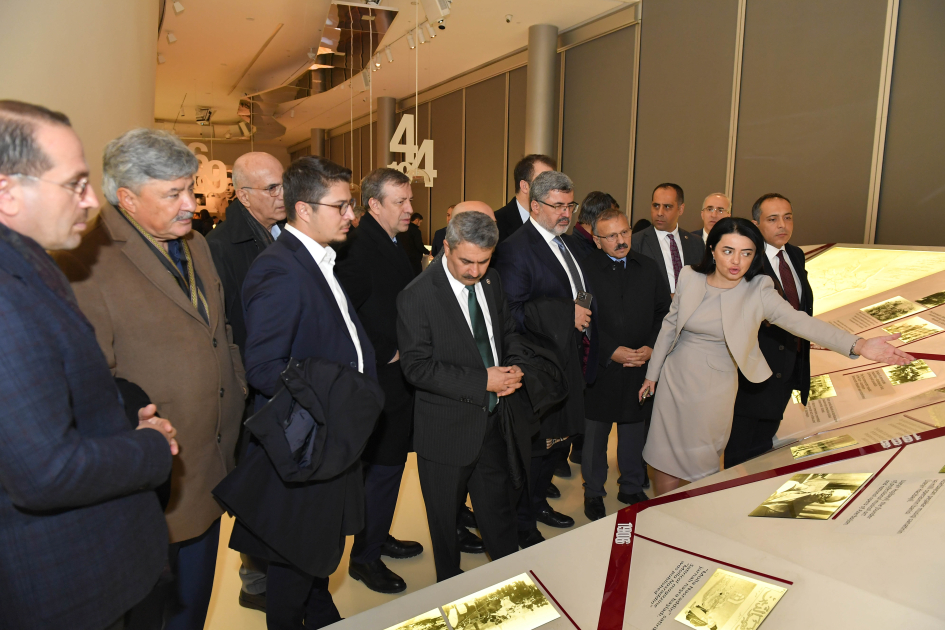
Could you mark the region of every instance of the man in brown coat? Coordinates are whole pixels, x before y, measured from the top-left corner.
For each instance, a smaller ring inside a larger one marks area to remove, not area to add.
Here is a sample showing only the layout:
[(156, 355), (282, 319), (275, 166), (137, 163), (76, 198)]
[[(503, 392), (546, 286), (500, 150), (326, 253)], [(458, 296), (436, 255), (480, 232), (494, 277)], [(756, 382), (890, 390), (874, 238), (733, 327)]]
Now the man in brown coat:
[(76, 250), (58, 256), (58, 262), (73, 286), (80, 308), (94, 327), (97, 339), (114, 375), (140, 385), (157, 406), (160, 416), (174, 419), (181, 451), (173, 464), (171, 499), (165, 513), (170, 534), (170, 566), (176, 578), (164, 604), (165, 629), (203, 628), (211, 594), (222, 510), (209, 493), (234, 466), (234, 454), (246, 391), (245, 372), (225, 318), (222, 286), (204, 238), (190, 228), (195, 205), (192, 177), (199, 167), (196, 158), (179, 139), (165, 132), (137, 128), (112, 141), (105, 149), (103, 190), (110, 205), (104, 206), (96, 224)]

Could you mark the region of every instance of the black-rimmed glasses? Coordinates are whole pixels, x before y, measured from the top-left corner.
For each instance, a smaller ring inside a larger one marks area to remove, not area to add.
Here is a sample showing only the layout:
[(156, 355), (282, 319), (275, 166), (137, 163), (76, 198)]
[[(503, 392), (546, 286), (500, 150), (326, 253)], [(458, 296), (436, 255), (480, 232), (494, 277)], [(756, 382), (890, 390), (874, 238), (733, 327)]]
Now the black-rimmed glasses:
[(283, 184), (277, 183), (263, 188), (249, 187), (241, 187), (241, 189), (245, 189), (258, 190), (265, 191), (271, 197), (276, 197), (283, 192)]
[(68, 190), (80, 198), (84, 197), (90, 184), (89, 177), (83, 177), (74, 182), (61, 183), (31, 175), (19, 173), (14, 173), (9, 176), (29, 179), (35, 181), (39, 181), (53, 184)]
[(545, 202), (540, 200), (535, 200), (540, 203), (554, 209), (559, 212), (566, 210), (572, 214), (577, 208), (579, 204), (575, 202), (572, 202), (568, 204), (549, 204)]
[(312, 206), (322, 206), (334, 208), (338, 211), (340, 215), (344, 215), (348, 210), (352, 210), (356, 205), (356, 199), (351, 199), (339, 205), (320, 203), (321, 202), (302, 201)]
[(609, 243), (613, 243), (618, 236), (621, 236), (628, 240), (631, 235), (631, 229), (625, 229), (620, 232), (607, 235), (601, 235), (597, 237)]

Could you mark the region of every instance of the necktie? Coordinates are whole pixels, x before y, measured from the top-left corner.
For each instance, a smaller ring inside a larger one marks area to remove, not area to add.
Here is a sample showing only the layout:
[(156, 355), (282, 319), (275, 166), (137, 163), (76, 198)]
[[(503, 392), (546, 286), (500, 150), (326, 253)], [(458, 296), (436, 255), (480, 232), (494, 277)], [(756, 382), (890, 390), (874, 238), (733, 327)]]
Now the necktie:
[[(495, 365), (487, 328), (483, 314), (481, 310), (476, 296), (475, 285), (466, 287), (468, 295), (468, 308), (476, 345), (486, 368), (492, 367)], [(493, 392), (489, 392), (489, 412), (491, 413), (495, 408), (497, 404), (497, 395)]]
[(181, 273), (182, 277), (187, 278), (187, 274), (184, 267), (185, 258), (181, 244), (179, 240), (168, 241), (168, 253), (175, 265)]
[(682, 267), (682, 262), (678, 248), (672, 233), (667, 235), (673, 267), (674, 277), (674, 282), (678, 281), (678, 277)]
[(584, 290), (583, 284), (575, 262), (560, 236), (555, 236), (554, 241), (561, 252), (566, 264), (568, 272), (576, 288), (577, 292), (583, 292)]
[(798, 291), (790, 268), (785, 259), (783, 250), (778, 252), (777, 257), (779, 260), (779, 274), (780, 276), (785, 298), (795, 310), (800, 310), (800, 305)]

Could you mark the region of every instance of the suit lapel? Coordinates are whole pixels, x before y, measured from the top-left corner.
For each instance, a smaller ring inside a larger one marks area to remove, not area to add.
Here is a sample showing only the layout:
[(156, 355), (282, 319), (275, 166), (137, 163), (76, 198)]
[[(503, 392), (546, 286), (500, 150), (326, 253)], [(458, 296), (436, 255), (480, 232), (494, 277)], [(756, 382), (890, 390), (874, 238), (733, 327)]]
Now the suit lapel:
[(503, 334), (504, 332), (500, 315), (499, 306), (495, 293), (497, 289), (491, 282), (488, 272), (486, 276), (482, 281), (484, 284), (483, 288), (491, 320), (495, 347), (498, 362), (497, 365), (501, 365), (503, 358)]
[[(373, 216), (367, 213), (362, 220), (362, 225), (365, 229), (365, 235), (375, 243), (376, 249), (381, 256), (385, 258), (388, 263), (396, 268), (400, 274), (411, 280), (414, 278), (414, 273), (406, 254), (402, 248), (389, 237)], [(405, 232), (400, 236), (406, 236)]]
[(173, 275), (166, 269), (146, 242), (120, 215), (116, 209), (106, 205), (101, 212), (101, 218), (113, 241), (124, 242), (121, 251), (138, 269), (143, 275), (173, 302), (201, 324), (207, 326), (202, 317), (181, 289)]
[(653, 259), (659, 266), (663, 274), (663, 277), (668, 284), (668, 273), (655, 229), (651, 227), (644, 231), (643, 236), (643, 253)]
[(338, 325), (347, 331), (347, 326), (333, 293), (325, 277), (312, 255), (297, 237), (286, 230), (280, 234), (279, 241), (291, 251), (298, 262), (310, 275), (319, 289), (324, 295), (329, 309), (334, 315)]
[(701, 304), (704, 298), (706, 291), (706, 275), (697, 272), (693, 272), (692, 286), (683, 293), (679, 294), (680, 301), (677, 318), (676, 331), (677, 339), (688, 320)]
[(438, 262), (432, 270), (433, 275), (432, 280), (440, 301), (448, 315), (453, 321), (454, 330), (463, 330), (466, 334), (460, 333), (459, 337), (463, 338), (468, 349), (479, 356), (479, 352), (472, 333), (451, 286), (442, 263)]
[(571, 282), (561, 263), (555, 255), (550, 251), (550, 245), (544, 239), (530, 221), (522, 225), (522, 229), (526, 230), (536, 252), (541, 261), (567, 290), (570, 295), (571, 290)]

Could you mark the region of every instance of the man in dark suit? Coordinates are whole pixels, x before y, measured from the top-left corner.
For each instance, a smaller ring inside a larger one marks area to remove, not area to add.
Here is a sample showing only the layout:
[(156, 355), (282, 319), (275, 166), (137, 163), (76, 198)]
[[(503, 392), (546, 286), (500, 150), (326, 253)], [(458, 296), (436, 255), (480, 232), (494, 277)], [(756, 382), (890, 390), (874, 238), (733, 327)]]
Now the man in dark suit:
[[(275, 243), (256, 258), (243, 284), (243, 303), (247, 328), (245, 352), (248, 382), (262, 394), (257, 397), (257, 410), (274, 394), (289, 358), (302, 359), (314, 357), (330, 360), (376, 378), (374, 349), (334, 272), (335, 253), (329, 244), (345, 240), (353, 217), (354, 200), (350, 199), (350, 170), (319, 157), (303, 157), (291, 164), (283, 176), (287, 225)], [(297, 630), (302, 626), (320, 628), (341, 619), (328, 590), (329, 573), (311, 576), (292, 564), (292, 558), (282, 558), (237, 521), (229, 544), (235, 550), (269, 559), (266, 597), (267, 627)], [(356, 534), (363, 526), (363, 519), (342, 523), (342, 538), (331, 540), (312, 539), (312, 545), (327, 545), (340, 560), (346, 535)], [(355, 475), (354, 489), (363, 498), (363, 486), (359, 461), (346, 473)], [(325, 519), (336, 519), (338, 506), (325, 506)]]
[(612, 209), (619, 209), (619, 205), (611, 195), (600, 191), (593, 191), (586, 196), (580, 206), (580, 212), (572, 234), (563, 237), (576, 258), (581, 261), (598, 251), (592, 228), (593, 224), (604, 211)]
[(427, 251), (424, 245), (423, 240), (421, 226), (424, 217), (419, 213), (414, 212), (410, 217), (406, 232), (401, 237), (397, 239), (397, 243), (400, 245), (407, 255), (415, 276), (422, 272), (422, 266), (423, 256)]
[[(242, 284), (254, 259), (279, 236), (286, 216), (283, 195), (282, 177), (284, 169), (281, 163), (269, 153), (251, 152), (238, 157), (233, 165), (232, 176), (236, 197), (226, 209), (226, 220), (207, 235), (207, 243), (223, 287), (226, 320), (232, 327), (234, 341), (245, 361), (246, 328), (242, 306)], [(241, 559), (240, 577), (242, 584), (238, 600), (240, 606), (265, 611), (266, 563), (260, 559), (254, 559), (244, 555)], [(242, 424), (237, 450), (238, 458), (246, 449), (246, 435)], [(251, 414), (254, 407), (255, 391), (251, 390), (247, 398), (245, 418)]]
[[(435, 232), (432, 240), (430, 253), (431, 257), (436, 258), (437, 254), (443, 249), (443, 242), (445, 238), (446, 227), (445, 226)], [(446, 213), (446, 223), (448, 224), (451, 219), (452, 214), (455, 204), (448, 207)]]
[(124, 627), (124, 615), (155, 587), (167, 560), (168, 530), (154, 490), (168, 477), (177, 448), (171, 423), (155, 416), (154, 404), (138, 410), (139, 430), (130, 431), (120, 395), (90, 323), (79, 309), (67, 279), (44, 250), (69, 250), (78, 246), (91, 209), (98, 206), (80, 141), (65, 115), (22, 102), (0, 100), (0, 402), (0, 625), (11, 630), (65, 627), (93, 630)]
[(468, 488), (484, 544), (493, 560), (517, 551), (516, 529), (509, 492), (510, 481), (506, 446), (498, 421), (498, 399), (519, 389), (523, 373), (519, 367), (501, 367), (504, 352), (516, 331), (497, 272), (488, 268), (499, 233), (493, 221), (481, 212), (468, 212), (455, 216), (448, 225), (443, 257), (411, 283), (397, 298), (397, 329), (403, 369), (407, 380), (416, 387), (414, 444), (417, 452), (418, 468), (431, 536), (438, 582), (462, 573), (456, 533), (458, 511)]
[(704, 243), (699, 235), (686, 232), (678, 227), (678, 222), (684, 211), (684, 193), (682, 187), (672, 183), (665, 183), (657, 186), (652, 194), (651, 213), (652, 226), (633, 234), (631, 240), (632, 249), (655, 260), (663, 273), (670, 294), (674, 294), (676, 281), (683, 266), (697, 265), (702, 259), (704, 254)]
[[(731, 434), (724, 455), (724, 464), (727, 469), (770, 450), (792, 390), (800, 390), (803, 404), (807, 404), (810, 386), (810, 346), (808, 341), (797, 337), (778, 327), (765, 324), (759, 329), (759, 345), (773, 375), (761, 383), (751, 383), (740, 373)], [(813, 309), (813, 292), (808, 281), (803, 250), (789, 243), (793, 230), (793, 213), (790, 201), (778, 193), (769, 193), (759, 198), (752, 206), (752, 217), (765, 239), (764, 271), (774, 282), (779, 292), (797, 310), (802, 310), (812, 317)]]
[(589, 282), (593, 284), (599, 312), (598, 328), (600, 336), (598, 379), (585, 391), (586, 421), (582, 469), (585, 493), (585, 515), (592, 521), (606, 516), (603, 501), (607, 471), (607, 442), (613, 423), (617, 423), (618, 440), (617, 455), (620, 472), (618, 500), (631, 505), (648, 499), (643, 490), (645, 471), (642, 455), (652, 408), (652, 399), (638, 405), (635, 397), (645, 379), (646, 365), (671, 302), (669, 294), (660, 276), (660, 271), (653, 260), (630, 250), (630, 226), (626, 216), (616, 208), (609, 208), (596, 218), (593, 229), (598, 250), (586, 259), (584, 264)]
[(597, 308), (595, 299), (587, 309), (585, 295), (594, 291), (583, 275), (581, 265), (560, 236), (567, 230), (576, 205), (573, 200), (573, 183), (565, 174), (555, 171), (540, 173), (532, 182), (529, 191), (530, 218), (524, 226), (499, 247), (497, 268), (502, 278), (510, 309), (520, 332), (540, 333), (541, 337), (532, 339), (557, 355), (566, 374), (569, 390), (568, 398), (541, 418), (541, 431), (533, 442), (528, 491), (520, 502), (518, 522), (520, 546), (527, 547), (544, 540), (536, 525), (536, 520), (553, 527), (571, 527), (574, 523), (573, 518), (552, 510), (545, 497), (557, 464), (566, 458), (570, 447), (570, 437), (583, 432), (585, 415), (583, 391), (586, 383), (593, 382), (596, 373), (598, 344), (594, 314)]
[(529, 192), (531, 183), (540, 173), (554, 170), (556, 166), (555, 161), (549, 156), (538, 154), (530, 154), (521, 159), (516, 165), (513, 171), (513, 177), (515, 181), (515, 194), (508, 204), (495, 212), (497, 225), (499, 230), (499, 244), (503, 242), (529, 220)]
[(393, 519), (407, 455), (410, 449), (413, 418), (413, 393), (402, 373), (396, 333), (396, 297), (414, 278), (415, 274), (407, 255), (397, 242), (407, 235), (408, 222), (412, 217), (412, 191), (409, 177), (394, 169), (380, 168), (370, 173), (361, 183), (362, 204), (367, 208), (356, 234), (339, 252), (336, 274), (359, 317), (375, 350), (377, 377), (385, 396), (384, 409), (361, 458), (365, 489), (365, 528), (355, 538), (348, 569), (350, 575), (377, 592), (394, 593), (406, 590), (405, 580), (385, 566), (380, 555), (401, 559), (419, 555), (423, 549), (418, 542), (397, 540), (389, 532)]

